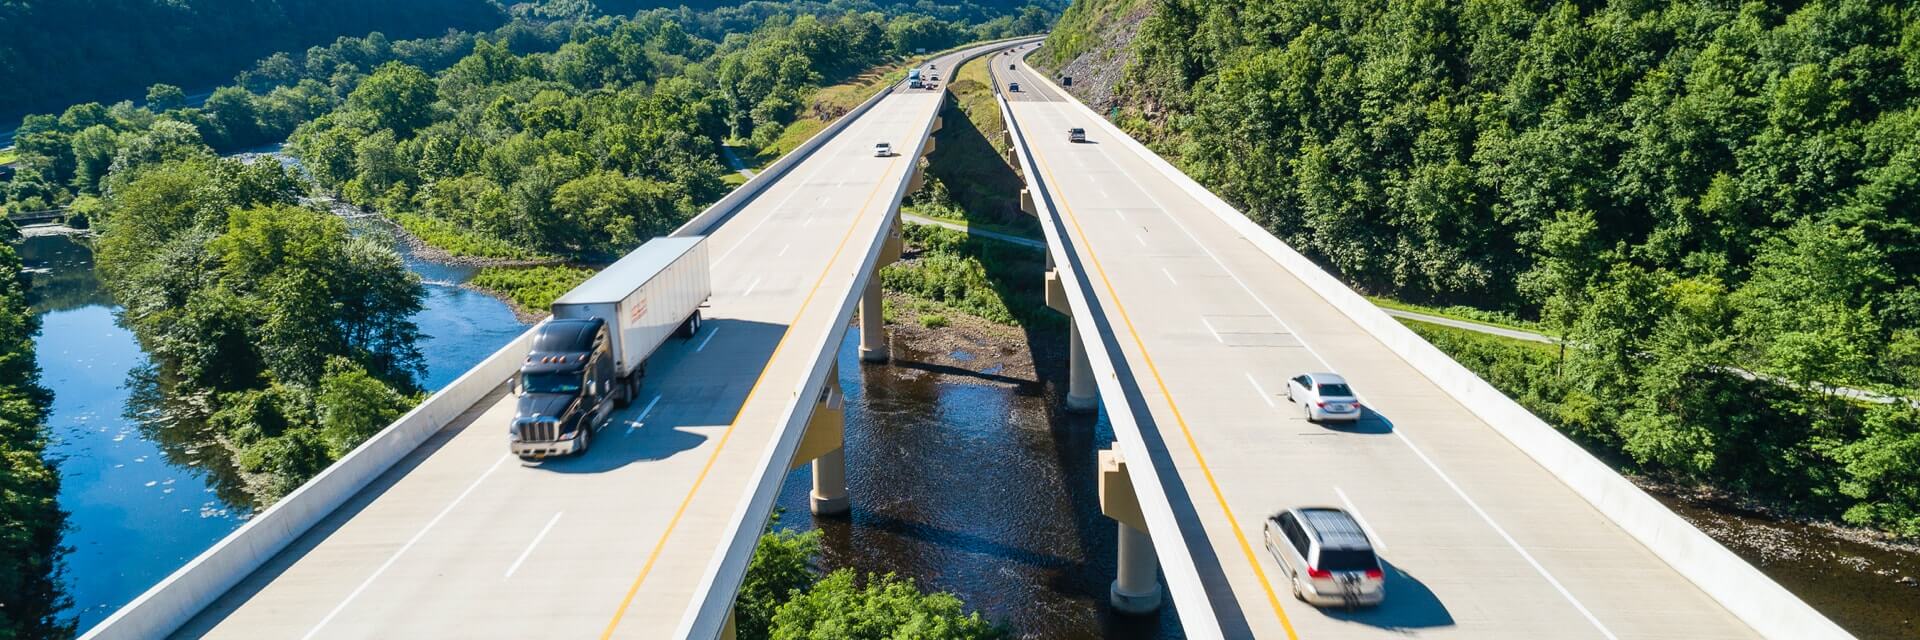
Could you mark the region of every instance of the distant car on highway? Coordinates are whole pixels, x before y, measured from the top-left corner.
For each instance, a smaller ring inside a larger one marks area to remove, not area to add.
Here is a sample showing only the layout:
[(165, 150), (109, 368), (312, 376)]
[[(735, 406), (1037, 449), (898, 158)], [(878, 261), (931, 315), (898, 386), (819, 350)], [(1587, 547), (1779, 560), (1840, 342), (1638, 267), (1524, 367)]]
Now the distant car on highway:
[(1014, 92), (1020, 92), (1020, 83), (1014, 82), (1009, 84), (1009, 91)]
[(1341, 509), (1326, 507), (1300, 507), (1286, 510), (1269, 517), (1264, 526), (1264, 545), (1286, 572), (1296, 598), (1317, 606), (1369, 606), (1381, 603), (1385, 596), (1384, 573), (1367, 534), (1353, 517)]
[(1082, 143), (1086, 141), (1085, 128), (1073, 127), (1068, 130), (1068, 137), (1070, 142), (1075, 143)]
[(893, 155), (892, 146), (887, 142), (880, 142), (875, 144), (874, 149), (874, 153), (875, 157), (889, 157)]
[(1008, 64), (1008, 69), (1011, 70), (1015, 69), (1015, 65), (1012, 63)]
[(1362, 406), (1345, 379), (1336, 373), (1304, 373), (1288, 380), (1288, 397), (1290, 401), (1300, 404), (1304, 415), (1309, 422), (1318, 422), (1324, 420), (1339, 420), (1352, 421), (1360, 419), (1363, 415)]

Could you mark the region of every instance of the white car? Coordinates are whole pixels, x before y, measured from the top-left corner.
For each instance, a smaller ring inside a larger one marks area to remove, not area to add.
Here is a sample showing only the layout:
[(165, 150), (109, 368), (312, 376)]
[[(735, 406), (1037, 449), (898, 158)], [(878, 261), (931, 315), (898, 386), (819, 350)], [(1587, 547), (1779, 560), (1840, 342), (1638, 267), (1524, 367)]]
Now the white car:
[(875, 157), (889, 157), (893, 155), (893, 152), (890, 143), (886, 142), (879, 142), (874, 147), (874, 153)]
[(1305, 417), (1310, 423), (1326, 420), (1358, 421), (1364, 413), (1361, 403), (1343, 377), (1336, 373), (1304, 373), (1288, 380), (1288, 396), (1290, 401), (1300, 404)]

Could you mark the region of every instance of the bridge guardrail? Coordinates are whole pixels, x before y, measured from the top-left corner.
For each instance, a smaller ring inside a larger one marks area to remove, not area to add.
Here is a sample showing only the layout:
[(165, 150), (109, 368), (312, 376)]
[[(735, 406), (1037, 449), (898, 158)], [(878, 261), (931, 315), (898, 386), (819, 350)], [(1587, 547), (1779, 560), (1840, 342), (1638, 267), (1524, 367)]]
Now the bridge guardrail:
[[(1128, 468), (1167, 587), (1187, 636), (1196, 639), (1224, 638), (1224, 634), (1180, 526), (1143, 435), (1134, 415), (1143, 408), (1133, 407), (1119, 379), (1105, 339), (1084, 339), (1087, 354), (1096, 375), (1096, 385), (1122, 456), (1130, 462)], [(1074, 283), (1064, 288), (1070, 303), (1074, 324), (1086, 330), (1101, 326), (1093, 314), (1092, 295), (1083, 291), (1084, 279), (1078, 274), (1068, 240), (1061, 235), (1049, 193), (1039, 180), (1040, 171), (1031, 159), (1024, 133), (1001, 89), (1002, 82), (992, 81), (996, 101), (1010, 134), (1023, 180), (1033, 191), (1033, 199), (1055, 268), (1060, 271), (1063, 282)]]
[[(1810, 606), (1617, 473), (1612, 468), (1397, 321), (1369, 301), (1076, 99), (1067, 100), (1113, 139), (1132, 150), (1241, 235), (1455, 399), (1634, 538), (1765, 637), (1786, 640), (1854, 637)], [(1062, 96), (1072, 96), (1043, 74), (1034, 74)]]
[(540, 325), (537, 324), (289, 494), (82, 635), (83, 640), (163, 638), (171, 634), (307, 532), (418, 447), (503, 385), (521, 364)]
[[(792, 392), (783, 413), (788, 420), (760, 460), (761, 470), (756, 483), (749, 485), (731, 515), (733, 534), (705, 569), (695, 593), (710, 593), (716, 585), (726, 585), (729, 593), (736, 592), (744, 577), (751, 555), (772, 512), (775, 500), (809, 421), (814, 400), (819, 397), (837, 360), (835, 354), (850, 328), (847, 322), (871, 278), (876, 277), (873, 266), (890, 233), (884, 225), (865, 248), (861, 269), (849, 287), (828, 330), (819, 341), (796, 346), (816, 355), (809, 373)], [(689, 606), (673, 638), (718, 638), (733, 607), (733, 599), (703, 598)], [(917, 163), (932, 133), (932, 125), (939, 115), (938, 110), (928, 119), (911, 154), (901, 154)], [(891, 86), (839, 121), (848, 122), (891, 92)], [(903, 194), (916, 169), (910, 168), (900, 174), (895, 191)], [(981, 47), (983, 53), (998, 49), (1000, 42), (1027, 40), (1032, 36), (972, 45)], [(887, 215), (896, 217), (901, 203), (895, 198)]]

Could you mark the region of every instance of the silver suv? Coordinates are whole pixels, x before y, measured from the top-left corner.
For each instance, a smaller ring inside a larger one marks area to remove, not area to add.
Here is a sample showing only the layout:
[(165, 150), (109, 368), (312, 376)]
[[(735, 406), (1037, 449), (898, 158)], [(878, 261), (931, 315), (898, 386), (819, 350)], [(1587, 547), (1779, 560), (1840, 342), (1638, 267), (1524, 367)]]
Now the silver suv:
[(1269, 517), (1264, 528), (1264, 544), (1289, 577), (1294, 596), (1315, 606), (1368, 606), (1380, 604), (1385, 595), (1384, 574), (1367, 535), (1355, 519), (1343, 510), (1325, 507), (1304, 507), (1286, 510)]

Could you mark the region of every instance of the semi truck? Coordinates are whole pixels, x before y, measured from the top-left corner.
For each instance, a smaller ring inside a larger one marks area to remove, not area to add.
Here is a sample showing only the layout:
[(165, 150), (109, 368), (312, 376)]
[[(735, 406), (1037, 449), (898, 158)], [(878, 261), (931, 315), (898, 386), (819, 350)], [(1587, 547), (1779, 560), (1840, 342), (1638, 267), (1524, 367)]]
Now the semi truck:
[(908, 74), (909, 87), (917, 89), (923, 87), (923, 81), (921, 72), (918, 68), (910, 70), (909, 75)]
[(552, 303), (552, 317), (539, 327), (528, 355), (512, 381), (518, 404), (509, 430), (511, 453), (526, 461), (555, 456), (587, 452), (595, 433), (609, 422), (615, 408), (627, 406), (637, 397), (647, 360), (669, 337), (693, 338), (701, 325), (700, 307), (712, 296), (708, 255), (704, 236), (654, 238)]

